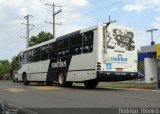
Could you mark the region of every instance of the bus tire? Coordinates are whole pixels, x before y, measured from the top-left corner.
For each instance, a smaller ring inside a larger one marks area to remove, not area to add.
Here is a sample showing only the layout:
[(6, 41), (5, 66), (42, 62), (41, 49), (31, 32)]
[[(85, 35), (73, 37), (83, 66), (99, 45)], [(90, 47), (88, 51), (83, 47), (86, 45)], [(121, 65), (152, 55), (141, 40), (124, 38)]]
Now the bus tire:
[(71, 87), (73, 82), (66, 82), (66, 77), (63, 71), (59, 71), (58, 80), (58, 82), (59, 86), (64, 87)]
[(27, 80), (27, 76), (24, 76), (23, 80), (24, 78), (23, 83), (25, 85), (29, 85), (29, 81)]
[(84, 82), (85, 87), (89, 89), (90, 89), (94, 88), (98, 85), (99, 81), (95, 79), (93, 80), (88, 80)]
[(18, 79), (17, 80), (16, 78), (15, 83), (18, 83)]

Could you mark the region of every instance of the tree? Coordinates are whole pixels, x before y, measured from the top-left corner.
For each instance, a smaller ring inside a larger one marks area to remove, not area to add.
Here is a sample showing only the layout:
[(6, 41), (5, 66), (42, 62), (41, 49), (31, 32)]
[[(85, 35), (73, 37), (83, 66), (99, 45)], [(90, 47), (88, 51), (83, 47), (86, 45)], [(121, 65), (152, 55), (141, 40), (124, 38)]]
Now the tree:
[(12, 59), (11, 63), (10, 64), (12, 70), (17, 70), (19, 66), (19, 62), (17, 58), (17, 56), (14, 56)]
[(29, 46), (32, 46), (43, 42), (47, 41), (51, 39), (53, 39), (53, 35), (50, 33), (49, 32), (47, 33), (43, 31), (42, 31), (36, 36), (31, 36), (29, 43)]
[(8, 60), (4, 60), (0, 61), (0, 74), (2, 75), (6, 75), (10, 73), (10, 64)]

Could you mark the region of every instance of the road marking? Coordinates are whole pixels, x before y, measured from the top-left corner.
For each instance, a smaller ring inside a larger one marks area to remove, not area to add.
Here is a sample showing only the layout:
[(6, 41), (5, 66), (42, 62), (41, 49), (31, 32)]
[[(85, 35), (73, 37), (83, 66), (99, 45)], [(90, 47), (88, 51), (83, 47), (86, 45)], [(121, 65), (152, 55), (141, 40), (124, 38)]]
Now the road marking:
[(150, 90), (148, 89), (136, 88), (128, 88), (126, 89), (124, 90)]
[(121, 88), (115, 87), (117, 88), (113, 87), (97, 87), (100, 88), (113, 89), (126, 90), (133, 90), (137, 91), (142, 90), (151, 90), (149, 89), (137, 88)]
[(160, 99), (155, 99), (142, 97), (134, 97), (128, 96), (124, 96), (124, 98), (128, 98), (137, 99), (143, 100), (156, 101), (160, 101)]
[(151, 91), (160, 92), (160, 90), (153, 90)]
[(49, 86), (36, 86), (32, 87), (32, 89), (39, 90), (56, 90), (63, 89), (61, 87)]
[(116, 97), (127, 98), (134, 99), (143, 100), (154, 101), (158, 101), (159, 103), (160, 99), (149, 98), (145, 97), (138, 97), (134, 96), (136, 97), (132, 96), (128, 96), (122, 95), (111, 94), (107, 94), (107, 95)]
[(35, 90), (56, 90), (63, 89), (61, 87), (47, 86), (36, 86), (29, 88), (25, 89), (21, 88), (13, 88), (3, 89), (8, 91), (11, 92), (15, 93), (18, 92), (23, 92)]
[(6, 90), (14, 93), (19, 92), (24, 92), (28, 90), (21, 88), (10, 88), (8, 89), (4, 89)]

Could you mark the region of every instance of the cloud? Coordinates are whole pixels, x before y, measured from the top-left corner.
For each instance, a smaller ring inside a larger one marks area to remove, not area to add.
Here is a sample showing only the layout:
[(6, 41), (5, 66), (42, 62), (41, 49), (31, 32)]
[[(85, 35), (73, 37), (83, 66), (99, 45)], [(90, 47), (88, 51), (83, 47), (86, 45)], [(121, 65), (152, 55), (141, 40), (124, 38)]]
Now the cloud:
[(21, 17), (22, 15), (22, 17), (29, 14), (29, 13), (28, 9), (24, 8), (20, 8), (19, 13)]
[(109, 11), (113, 12), (117, 11), (117, 8), (111, 8), (111, 10)]
[(155, 11), (160, 11), (160, 7), (159, 9), (160, 5), (160, 0), (136, 0), (134, 1), (130, 2), (132, 3), (125, 3), (125, 4), (123, 8), (124, 11), (129, 12), (134, 12), (141, 13), (141, 12), (146, 10), (149, 9), (153, 9)]
[(153, 27), (160, 30), (160, 17), (155, 17), (153, 24), (152, 22), (151, 24)]
[[(21, 24), (22, 22), (26, 24), (26, 19), (24, 19), (24, 15), (30, 14), (34, 16), (30, 19), (30, 24), (31, 24), (35, 25), (34, 29), (30, 32), (30, 36), (35, 35), (36, 35), (41, 31), (51, 32), (52, 34), (52, 25), (44, 23), (45, 20), (50, 21), (52, 20), (52, 7), (50, 6), (46, 6), (43, 4), (47, 3), (51, 3), (52, 5), (53, 0), (24, 0), (0, 0), (1, 7), (0, 8), (0, 12), (1, 16), (0, 21), (1, 21), (0, 26), (1, 31), (0, 32), (0, 42), (1, 40), (0, 48), (0, 52), (1, 52), (0, 56), (0, 60), (3, 59), (10, 59), (15, 55), (19, 53), (19, 51), (25, 48), (25, 39), (20, 38), (20, 36), (25, 36), (26, 34), (26, 26)], [(57, 24), (56, 28), (56, 32), (57, 36), (63, 35), (70, 32), (80, 29), (87, 25), (88, 26), (93, 22), (91, 17), (88, 17), (84, 15), (80, 11), (76, 10), (79, 9), (87, 7), (90, 5), (88, 1), (89, 0), (54, 0), (54, 1), (57, 5), (61, 5), (62, 12), (56, 16), (56, 23), (62, 22), (63, 25), (58, 26)], [(57, 11), (61, 8), (56, 6), (55, 11)], [(84, 19), (85, 21), (88, 24), (84, 24)], [(79, 23), (74, 23), (74, 22), (78, 22)]]
[(123, 11), (129, 12), (133, 12), (134, 11), (139, 13), (146, 9), (147, 8), (143, 5), (141, 4), (133, 4), (135, 5), (131, 4), (126, 4), (128, 5), (125, 5), (123, 9), (125, 10)]
[[(136, 31), (136, 39), (137, 47), (140, 48), (141, 46), (150, 45), (150, 34), (147, 33), (143, 30), (140, 30)], [(143, 41), (144, 41), (144, 42), (143, 43)]]
[[(77, 7), (85, 7), (90, 4), (89, 3), (87, 0), (77, 0), (79, 1), (75, 0), (69, 0), (69, 3), (67, 3), (75, 7), (79, 6)], [(68, 1), (67, 0), (67, 2), (68, 2)]]

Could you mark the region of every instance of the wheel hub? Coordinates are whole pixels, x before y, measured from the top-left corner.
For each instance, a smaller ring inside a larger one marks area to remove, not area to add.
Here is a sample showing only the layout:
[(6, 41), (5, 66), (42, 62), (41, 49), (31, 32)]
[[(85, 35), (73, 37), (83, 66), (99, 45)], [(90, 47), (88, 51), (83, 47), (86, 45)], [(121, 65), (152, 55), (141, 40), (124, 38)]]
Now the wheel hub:
[(59, 83), (62, 84), (64, 83), (65, 78), (63, 74), (60, 74), (59, 77)]

